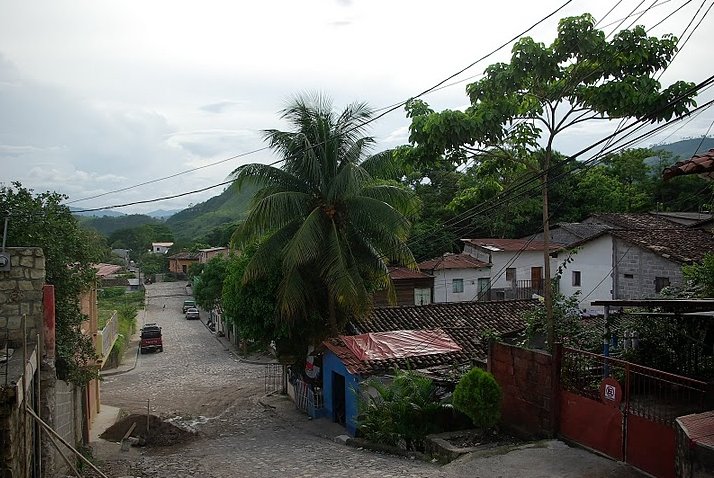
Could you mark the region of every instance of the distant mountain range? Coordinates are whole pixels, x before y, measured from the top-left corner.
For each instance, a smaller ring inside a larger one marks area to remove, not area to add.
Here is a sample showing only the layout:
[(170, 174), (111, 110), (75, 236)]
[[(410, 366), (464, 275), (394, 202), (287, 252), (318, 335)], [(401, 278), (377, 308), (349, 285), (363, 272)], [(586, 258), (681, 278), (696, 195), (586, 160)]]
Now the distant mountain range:
[(700, 154), (714, 148), (714, 138), (709, 137), (703, 138), (700, 137), (678, 141), (677, 142), (660, 145), (652, 145), (648, 148), (655, 150), (662, 150), (670, 152), (672, 156), (670, 164), (680, 160), (685, 160), (690, 158), (696, 153)]
[[(78, 212), (83, 210), (80, 208), (75, 208), (70, 206), (70, 210), (75, 216), (90, 217), (118, 217), (127, 216), (128, 214), (110, 209), (98, 211)], [(169, 210), (160, 209), (143, 214), (143, 215), (159, 219), (167, 218), (181, 211), (181, 209), (175, 209)]]

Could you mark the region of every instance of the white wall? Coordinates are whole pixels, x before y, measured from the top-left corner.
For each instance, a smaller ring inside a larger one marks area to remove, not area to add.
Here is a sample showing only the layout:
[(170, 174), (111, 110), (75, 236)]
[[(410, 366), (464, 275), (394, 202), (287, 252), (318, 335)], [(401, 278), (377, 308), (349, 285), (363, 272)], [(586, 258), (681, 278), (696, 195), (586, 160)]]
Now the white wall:
[[(463, 302), (474, 301), (478, 299), (478, 278), (488, 278), (490, 273), (488, 268), (477, 269), (450, 269), (436, 270), (433, 272), (434, 278), (434, 303), (457, 302)], [(464, 291), (461, 293), (453, 293), (453, 279), (463, 279)]]
[[(573, 295), (577, 291), (581, 291), (579, 307), (592, 313), (603, 313), (603, 307), (593, 307), (589, 304), (595, 300), (608, 300), (613, 298), (612, 291), (613, 286), (612, 273), (613, 241), (609, 234), (589, 241), (571, 254), (572, 262), (566, 265), (559, 283), (561, 293), (567, 296)], [(572, 271), (581, 271), (581, 287), (576, 287), (572, 285)], [(564, 262), (569, 254), (562, 251), (559, 255), (559, 263)]]
[[(506, 268), (516, 268), (516, 281), (527, 280), (531, 280), (531, 267), (544, 267), (543, 251), (524, 251), (519, 254), (517, 252), (495, 252), (491, 254), (493, 263), (491, 270), (492, 276), (492, 288), (506, 288), (512, 285), (506, 281)], [(554, 274), (557, 263), (557, 259), (551, 259), (551, 274)], [(546, 272), (542, 269), (542, 278)], [(518, 257), (514, 258), (518, 254)]]

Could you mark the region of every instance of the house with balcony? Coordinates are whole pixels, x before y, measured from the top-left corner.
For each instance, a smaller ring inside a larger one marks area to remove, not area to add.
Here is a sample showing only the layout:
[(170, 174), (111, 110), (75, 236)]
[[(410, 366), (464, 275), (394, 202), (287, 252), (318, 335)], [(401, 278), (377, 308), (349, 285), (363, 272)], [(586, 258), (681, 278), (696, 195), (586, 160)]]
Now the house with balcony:
[[(489, 281), (487, 289), (485, 279), (478, 297), (484, 300), (501, 300), (528, 299), (536, 295), (543, 295), (544, 281), (544, 241), (533, 238), (513, 239), (485, 238), (462, 239), (464, 246), (463, 255), (467, 255), (479, 261), (488, 265), (489, 275), (487, 276)], [(549, 245), (550, 252), (554, 252), (562, 248), (562, 244), (552, 241)], [(551, 257), (550, 261), (551, 271), (556, 271), (558, 264), (557, 258)]]
[(173, 242), (153, 242), (151, 246), (151, 252), (157, 254), (167, 254), (169, 250), (174, 244)]

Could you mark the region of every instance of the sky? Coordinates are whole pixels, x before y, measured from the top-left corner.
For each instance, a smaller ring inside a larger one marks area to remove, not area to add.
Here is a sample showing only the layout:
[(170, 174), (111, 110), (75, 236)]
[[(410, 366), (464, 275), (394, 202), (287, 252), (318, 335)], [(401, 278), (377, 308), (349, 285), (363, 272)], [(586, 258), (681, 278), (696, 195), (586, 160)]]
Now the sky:
[[(67, 203), (75, 208), (97, 208), (153, 199), (205, 188), (224, 182), (236, 167), (248, 163), (278, 160), (269, 149), (247, 154), (265, 147), (261, 130), (287, 127), (280, 119), (280, 110), (299, 93), (319, 93), (331, 98), (336, 110), (358, 100), (378, 109), (401, 102), (437, 84), (520, 33), (563, 4), (565, 0), (479, 2), (462, 0), (316, 0), (208, 1), (0, 0), (0, 184), (18, 181), (37, 192), (52, 190), (68, 195)], [(640, 10), (655, 5), (636, 22), (650, 28), (682, 5), (689, 4), (648, 33), (680, 35), (701, 5), (700, 18), (713, 1), (671, 0), (623, 1), (610, 13), (616, 1), (573, 0), (557, 14), (528, 33), (536, 40), (550, 43), (555, 37), (558, 18), (589, 12), (602, 22), (600, 27), (609, 33), (641, 3)], [(711, 51), (707, 42), (714, 14), (706, 17), (660, 80), (665, 86), (678, 79), (699, 82), (711, 74)], [(495, 61), (508, 61), (509, 46), (447, 82), (448, 86), (423, 97), (434, 110), (462, 109), (469, 105), (464, 87)], [(376, 139), (375, 152), (407, 143), (409, 122), (401, 108), (372, 123), (370, 133)], [(555, 146), (567, 155), (607, 135), (617, 124), (608, 123), (571, 129)], [(171, 199), (115, 209), (125, 213), (142, 213), (159, 209), (181, 209), (219, 194), (222, 187)], [(704, 135), (713, 122), (714, 113), (710, 108), (676, 131), (674, 126), (642, 145)], [(700, 104), (713, 98), (711, 90), (698, 98)], [(637, 18), (638, 14), (623, 22), (623, 28)]]

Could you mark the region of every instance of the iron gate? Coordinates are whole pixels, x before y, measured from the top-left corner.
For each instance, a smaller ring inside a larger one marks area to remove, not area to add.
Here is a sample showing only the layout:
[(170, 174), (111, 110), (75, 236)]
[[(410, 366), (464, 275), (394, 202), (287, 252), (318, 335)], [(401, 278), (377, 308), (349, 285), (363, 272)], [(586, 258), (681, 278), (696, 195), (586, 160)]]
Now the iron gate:
[(615, 459), (626, 462), (659, 478), (675, 478), (675, 436), (674, 421), (677, 417), (706, 410), (706, 383), (685, 377), (668, 373), (614, 358), (564, 347), (562, 351), (559, 375), (561, 387), (560, 398), (560, 432), (564, 437), (601, 452)]

